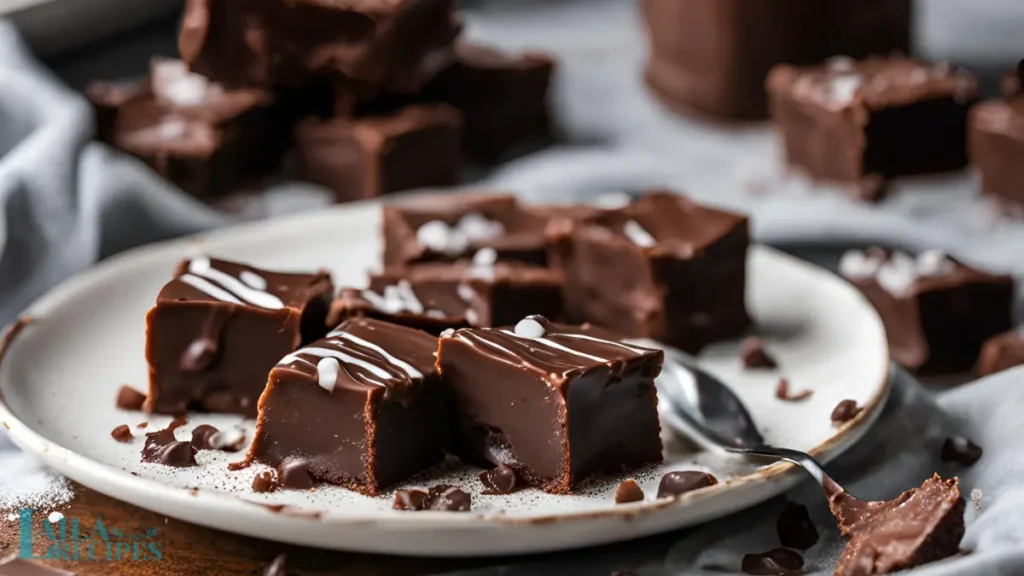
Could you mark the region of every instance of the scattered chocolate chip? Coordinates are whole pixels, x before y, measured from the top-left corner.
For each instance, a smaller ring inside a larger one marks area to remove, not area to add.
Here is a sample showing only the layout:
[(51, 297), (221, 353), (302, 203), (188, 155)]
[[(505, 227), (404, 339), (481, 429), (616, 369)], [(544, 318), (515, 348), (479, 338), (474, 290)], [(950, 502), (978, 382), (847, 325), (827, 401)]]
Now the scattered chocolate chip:
[(442, 484), (430, 488), (427, 499), (425, 503), (425, 507), (432, 510), (445, 511), (469, 511), (471, 507), (471, 496), (456, 486)]
[(208, 450), (213, 449), (212, 439), (219, 431), (216, 427), (206, 424), (202, 424), (193, 429), (191, 442), (197, 450)]
[(789, 388), (789, 380), (783, 376), (779, 381), (776, 391), (776, 397), (782, 401), (793, 402), (801, 401), (810, 397), (813, 393), (813, 391), (808, 389), (794, 394), (790, 393)]
[(776, 369), (778, 365), (775, 359), (766, 351), (762, 339), (751, 337), (744, 340), (741, 345), (740, 352), (741, 361), (744, 367), (750, 369)]
[(423, 510), (428, 496), (428, 492), (421, 489), (414, 488), (410, 489), (396, 490), (394, 502), (392, 508), (396, 510), (415, 511)]
[(264, 569), (261, 576), (287, 576), (286, 555), (284, 554), (280, 554), (269, 564)]
[(854, 400), (847, 399), (838, 403), (831, 414), (831, 419), (833, 423), (844, 423), (854, 418), (861, 410), (861, 409)]
[(515, 471), (504, 464), (500, 464), (496, 467), (482, 472), (479, 477), (485, 489), (482, 493), (486, 495), (498, 495), (509, 494), (516, 491), (518, 487), (517, 477)]
[(284, 459), (278, 466), (277, 470), (280, 487), (288, 489), (307, 490), (314, 486), (313, 481), (308, 468), (308, 463), (305, 459), (300, 457), (291, 456)]
[(127, 410), (137, 411), (141, 410), (146, 400), (146, 395), (129, 386), (125, 385), (119, 389), (116, 401), (116, 407), (120, 409)]
[(747, 574), (758, 576), (782, 576), (801, 569), (804, 565), (804, 561), (801, 555), (795, 551), (784, 548), (777, 548), (760, 554), (748, 554), (743, 557), (741, 568)]
[(148, 422), (145, 422), (145, 421), (136, 425), (136, 428), (140, 429), (144, 429), (148, 427)]
[(983, 449), (979, 446), (967, 438), (962, 436), (953, 436), (945, 439), (941, 451), (941, 458), (943, 462), (953, 462), (968, 466), (972, 465), (982, 457), (983, 453)]
[(258, 493), (264, 493), (273, 492), (277, 490), (279, 486), (274, 471), (265, 471), (256, 475), (252, 483), (252, 491)]
[(672, 497), (676, 497), (688, 492), (717, 484), (718, 482), (717, 478), (709, 473), (697, 471), (674, 471), (665, 474), (660, 481), (657, 498)]
[(616, 504), (629, 503), (643, 501), (645, 496), (643, 491), (634, 479), (627, 479), (620, 484), (616, 490), (614, 500)]
[(805, 506), (791, 502), (786, 502), (777, 520), (776, 526), (780, 542), (786, 547), (805, 550), (811, 547), (818, 541), (819, 535), (813, 523)]
[(184, 419), (176, 419), (165, 429), (146, 434), (146, 440), (142, 452), (142, 461), (158, 463), (175, 467), (188, 467), (197, 465), (195, 458), (196, 450), (190, 442), (176, 441), (173, 431), (185, 423)]
[(119, 442), (126, 443), (131, 442), (134, 437), (131, 432), (130, 428), (126, 425), (122, 424), (113, 429), (111, 433), (112, 438)]

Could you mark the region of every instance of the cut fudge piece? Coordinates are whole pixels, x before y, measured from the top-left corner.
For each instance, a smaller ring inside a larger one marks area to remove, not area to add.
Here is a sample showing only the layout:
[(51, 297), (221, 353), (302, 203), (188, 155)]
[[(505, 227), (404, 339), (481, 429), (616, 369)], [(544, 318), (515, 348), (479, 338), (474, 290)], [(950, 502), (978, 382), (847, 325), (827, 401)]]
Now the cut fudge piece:
[(503, 464), (515, 470), (521, 479), (552, 493), (568, 493), (590, 475), (627, 471), (663, 460), (654, 380), (661, 371), (663, 352), (632, 346), (590, 335), (585, 329), (552, 323), (537, 315), (521, 320), (513, 329), (464, 329), (441, 335), (437, 363), (445, 383), (458, 406), (459, 454), (466, 460), (488, 466)]
[(322, 339), (281, 358), (272, 371), (260, 401), (257, 429), (248, 457), (276, 467), (286, 460), (303, 464), (313, 479), (342, 486), (371, 495), (441, 460), (448, 429), (443, 395), (434, 363), (438, 340), (428, 333), (368, 318), (355, 318), (345, 322)]
[(978, 104), (971, 110), (970, 118), (969, 146), (971, 159), (980, 174), (982, 192), (997, 200), (1010, 214), (1020, 215), (1024, 210), (1024, 98), (1010, 101), (991, 101)]
[(992, 337), (983, 344), (977, 364), (977, 371), (980, 376), (985, 376), (1024, 364), (1024, 334), (1018, 330), (1012, 330)]
[(554, 226), (549, 230), (552, 265), (565, 273), (567, 315), (574, 321), (587, 321), (630, 337), (648, 337), (694, 352), (709, 343), (739, 335), (752, 323), (745, 307), (746, 258), (749, 241), (748, 218), (743, 215), (702, 206), (683, 196), (667, 191), (653, 191), (622, 209), (606, 211), (582, 223)]
[(1010, 276), (989, 274), (964, 265), (939, 251), (923, 252), (915, 258), (903, 252), (875, 248), (867, 251), (856, 250), (845, 253), (840, 263), (840, 273), (862, 291), (878, 312), (885, 327), (892, 359), (910, 369), (925, 373), (953, 373), (972, 369), (984, 340), (1011, 328), (1014, 282)]
[(180, 414), (190, 409), (256, 416), (257, 401), (264, 388), (270, 369), (284, 356), (303, 344), (319, 338), (326, 332), (325, 319), (333, 289), (328, 273), (299, 274), (272, 272), (233, 262), (199, 257), (181, 263), (173, 278), (159, 293), (155, 306), (147, 313), (146, 352), (150, 375), (149, 393), (145, 408), (149, 412)]
[(506, 54), (487, 46), (469, 43), (458, 43), (455, 50), (456, 62), (439, 75), (425, 90), (425, 96), (449, 103), (461, 111), (464, 118), (463, 149), (465, 155), (470, 161), (481, 164), (492, 164), (517, 151), (526, 151), (530, 145), (544, 145), (551, 141), (551, 120), (548, 105), (548, 93), (555, 65), (554, 59), (544, 54), (528, 52), (520, 55)]
[(645, 73), (646, 82), (652, 93), (668, 107), (680, 113), (704, 115), (722, 119), (759, 119), (766, 116), (767, 107), (764, 80), (771, 67), (777, 64), (813, 64), (838, 54), (856, 57), (909, 51), (910, 46), (911, 0), (875, 0), (856, 2), (822, 2), (818, 0), (715, 0), (642, 0), (641, 5), (650, 47)]
[(416, 92), (451, 61), (453, 42), (461, 30), (461, 21), (455, 10), (455, 0), (366, 0), (358, 2), (325, 2), (321, 0), (264, 0), (242, 3), (231, 0), (188, 0), (179, 38), (179, 50), (183, 59), (197, 71), (227, 84), (245, 86), (300, 85), (319, 75), (340, 75), (355, 81), (397, 92)]
[(481, 248), (494, 248), (500, 261), (513, 260), (542, 265), (547, 264), (545, 230), (549, 218), (521, 207), (513, 195), (478, 192), (437, 196), (423, 196), (384, 206), (384, 266), (399, 266), (415, 262), (455, 260), (472, 254)]
[(382, 194), (415, 188), (451, 186), (458, 183), (461, 165), (459, 148), (461, 123), (459, 111), (445, 105), (415, 105), (382, 115), (352, 118), (340, 117), (327, 120), (310, 119), (299, 126), (296, 132), (297, 148), (297, 172), (300, 177), (333, 190), (339, 202), (376, 197)]
[(806, 171), (813, 179), (853, 184), (863, 199), (874, 200), (883, 194), (885, 181), (895, 177), (961, 169), (967, 164), (966, 139), (968, 109), (977, 99), (977, 82), (970, 73), (947, 63), (933, 64), (896, 56), (855, 61), (845, 58), (834, 59), (824, 65), (802, 68), (782, 64), (772, 70), (767, 81), (773, 121), (783, 140), (787, 162)]
[(469, 325), (466, 320), (464, 307), (447, 310), (435, 300), (425, 303), (408, 282), (403, 280), (396, 283), (375, 281), (366, 289), (342, 288), (332, 304), (327, 319), (327, 326), (336, 326), (348, 318), (359, 317), (369, 317), (424, 331), (436, 336), (445, 330), (465, 327)]

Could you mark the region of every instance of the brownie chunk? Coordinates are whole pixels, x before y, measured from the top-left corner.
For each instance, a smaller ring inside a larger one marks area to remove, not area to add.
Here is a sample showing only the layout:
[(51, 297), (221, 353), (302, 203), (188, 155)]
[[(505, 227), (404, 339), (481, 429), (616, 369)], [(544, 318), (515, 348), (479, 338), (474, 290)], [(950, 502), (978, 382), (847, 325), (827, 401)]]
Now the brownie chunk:
[(460, 143), (461, 118), (458, 111), (445, 105), (415, 105), (384, 114), (354, 118), (338, 117), (327, 120), (308, 119), (297, 128), (296, 171), (300, 177), (333, 190), (339, 202), (371, 198), (387, 193), (422, 187), (442, 187), (457, 184), (460, 178)]
[(1014, 283), (1010, 276), (988, 274), (965, 265), (938, 251), (928, 251), (914, 257), (900, 251), (888, 251), (876, 248), (868, 251), (850, 251), (843, 256), (840, 265), (840, 273), (862, 291), (878, 312), (884, 324), (893, 360), (910, 369), (925, 373), (952, 373), (972, 369), (985, 340), (1011, 327)]
[(692, 352), (709, 343), (740, 335), (751, 323), (745, 306), (746, 258), (749, 241), (748, 218), (743, 215), (705, 207), (683, 196), (666, 191), (653, 191), (622, 209), (606, 211), (582, 223), (554, 226), (549, 231), (552, 265), (565, 271), (567, 313), (573, 321), (587, 321), (627, 336), (652, 338)]
[(981, 177), (981, 192), (998, 201), (1011, 215), (1024, 216), (1024, 98), (1009, 101), (990, 101), (975, 105), (970, 114), (969, 148), (971, 160)]
[(548, 105), (548, 94), (555, 66), (555, 60), (547, 55), (531, 52), (516, 55), (506, 54), (488, 46), (463, 42), (456, 44), (454, 64), (440, 74), (425, 90), (426, 97), (449, 103), (459, 109), (464, 116), (463, 152), (470, 161), (481, 164), (491, 164), (509, 156), (509, 152), (527, 151), (530, 144), (543, 145), (551, 141), (551, 120)]
[(145, 409), (150, 412), (179, 414), (191, 409), (256, 416), (258, 398), (263, 391), (269, 371), (284, 356), (303, 344), (317, 339), (327, 332), (324, 323), (333, 289), (328, 273), (295, 274), (266, 271), (238, 263), (200, 257), (181, 263), (173, 278), (161, 291), (146, 317), (147, 327), (146, 355), (150, 372), (150, 384)]
[(983, 343), (977, 364), (977, 371), (980, 376), (985, 376), (1024, 364), (1024, 335), (1018, 330), (1011, 330), (992, 337)]
[(423, 196), (384, 207), (384, 265), (389, 267), (427, 261), (450, 261), (469, 256), (482, 248), (494, 248), (499, 261), (512, 260), (542, 265), (547, 263), (545, 229), (549, 218), (520, 206), (513, 195), (482, 192), (441, 196)]
[(853, 184), (859, 197), (873, 201), (883, 193), (885, 180), (896, 177), (961, 169), (967, 164), (966, 141), (968, 108), (977, 100), (977, 82), (968, 72), (945, 63), (933, 64), (896, 56), (855, 61), (847, 58), (833, 59), (825, 65), (802, 68), (782, 64), (771, 71), (767, 81), (773, 121), (781, 134), (788, 163), (804, 170), (816, 180)]
[(276, 467), (286, 460), (304, 462), (312, 478), (371, 495), (439, 461), (447, 438), (447, 420), (437, 371), (434, 366), (437, 338), (420, 331), (367, 318), (352, 318), (322, 339), (283, 358), (272, 370), (261, 401), (256, 434), (248, 457)]
[(524, 482), (554, 493), (567, 493), (590, 475), (630, 470), (662, 460), (661, 445), (654, 378), (660, 373), (664, 353), (591, 336), (585, 329), (556, 324), (536, 315), (522, 320), (512, 329), (468, 328), (441, 336), (437, 365), (460, 410), (457, 420), (459, 439), (458, 451), (463, 459), (486, 466), (503, 464), (513, 469)]
[(859, 58), (875, 54), (906, 53), (910, 48), (911, 0), (874, 0), (854, 2), (822, 2), (818, 0), (715, 0), (642, 0), (641, 7), (649, 38), (650, 52), (645, 71), (646, 83), (656, 97), (674, 111), (723, 119), (759, 119), (766, 116), (765, 78), (772, 66), (783, 63), (812, 64), (838, 54)]

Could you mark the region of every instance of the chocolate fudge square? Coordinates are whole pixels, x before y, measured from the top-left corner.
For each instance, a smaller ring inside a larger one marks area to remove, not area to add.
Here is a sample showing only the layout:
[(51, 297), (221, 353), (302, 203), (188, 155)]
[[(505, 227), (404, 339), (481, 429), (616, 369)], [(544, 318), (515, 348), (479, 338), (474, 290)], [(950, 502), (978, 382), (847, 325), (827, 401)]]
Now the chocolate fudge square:
[(859, 198), (877, 200), (884, 192), (883, 182), (896, 177), (962, 169), (967, 163), (966, 137), (968, 108), (977, 100), (977, 82), (969, 72), (945, 63), (931, 64), (903, 57), (887, 57), (856, 61), (845, 58), (833, 59), (824, 65), (801, 68), (785, 65), (774, 68), (767, 79), (773, 123), (781, 135), (788, 164), (805, 170), (814, 180), (853, 184)]
[[(439, 304), (436, 299), (428, 300), (426, 304), (406, 280), (393, 283), (376, 281), (371, 283), (370, 287), (362, 289), (350, 288), (342, 288), (332, 304), (327, 319), (327, 326), (335, 326), (350, 318), (365, 317), (397, 324), (429, 333), (436, 336), (448, 329), (456, 329), (470, 326), (465, 317), (465, 310), (457, 306), (446, 307), (447, 300)], [(452, 299), (450, 304), (457, 304), (456, 300)]]
[(461, 111), (464, 119), (463, 150), (466, 157), (472, 162), (484, 165), (492, 164), (517, 151), (527, 151), (530, 145), (544, 145), (552, 139), (548, 95), (555, 66), (554, 58), (540, 53), (507, 54), (485, 45), (464, 42), (456, 44), (454, 64), (441, 73), (425, 90), (425, 95), (453, 105)]
[(282, 358), (272, 370), (260, 401), (257, 429), (248, 457), (276, 467), (286, 459), (303, 462), (314, 480), (343, 486), (367, 495), (377, 495), (379, 491), (441, 460), (448, 432), (444, 400), (434, 363), (438, 339), (424, 332), (368, 318), (352, 318), (323, 338)]
[(551, 493), (569, 493), (585, 479), (597, 474), (618, 473), (663, 461), (654, 379), (660, 373), (664, 352), (636, 347), (590, 335), (584, 328), (559, 325), (536, 315), (522, 320), (513, 328), (462, 329), (441, 336), (437, 363), (446, 386), (458, 406), (459, 454), (465, 460), (491, 466), (502, 464), (513, 468), (524, 481)]
[(985, 376), (1006, 370), (1017, 366), (1024, 365), (1024, 334), (1020, 330), (1014, 329), (992, 337), (983, 343), (976, 367), (979, 376)]
[(232, 413), (254, 416), (270, 370), (284, 356), (304, 344), (321, 337), (327, 331), (324, 322), (333, 290), (331, 280), (325, 272), (302, 274), (271, 272), (235, 262), (200, 257), (181, 262), (173, 278), (161, 291), (146, 318), (146, 354), (150, 376), (149, 393), (145, 408), (149, 412), (178, 415), (190, 410)]
[(939, 251), (926, 251), (915, 257), (903, 252), (875, 249), (864, 251), (855, 250), (845, 253), (840, 263), (840, 273), (863, 293), (878, 311), (885, 328), (892, 359), (909, 369), (928, 374), (953, 373), (970, 370), (974, 365), (982, 345), (987, 339), (1011, 328), (1014, 284), (1010, 276), (988, 274), (965, 265)]
[(384, 242), (384, 265), (388, 267), (427, 261), (451, 261), (470, 256), (482, 248), (493, 248), (501, 261), (511, 260), (543, 265), (547, 263), (545, 231), (549, 217), (522, 207), (513, 195), (481, 192), (438, 196), (420, 196), (385, 206), (383, 230)]
[(980, 176), (982, 193), (998, 201), (1009, 214), (1024, 214), (1024, 98), (1006, 101), (991, 101), (978, 104), (971, 110), (969, 140), (970, 157)]
[(747, 216), (703, 206), (683, 196), (667, 191), (652, 191), (624, 208), (606, 211), (581, 223), (562, 223), (549, 229), (552, 265), (565, 273), (567, 315), (576, 322), (588, 321), (629, 337), (652, 338), (694, 353), (706, 344), (740, 335), (751, 323), (745, 304), (747, 252), (750, 240)]
[(445, 105), (414, 105), (381, 115), (351, 118), (339, 117), (327, 120), (309, 119), (297, 128), (297, 172), (300, 177), (333, 190), (339, 202), (371, 198), (388, 193), (422, 187), (442, 187), (457, 184), (460, 179), (461, 159), (459, 149), (460, 145), (461, 117), (458, 111)]

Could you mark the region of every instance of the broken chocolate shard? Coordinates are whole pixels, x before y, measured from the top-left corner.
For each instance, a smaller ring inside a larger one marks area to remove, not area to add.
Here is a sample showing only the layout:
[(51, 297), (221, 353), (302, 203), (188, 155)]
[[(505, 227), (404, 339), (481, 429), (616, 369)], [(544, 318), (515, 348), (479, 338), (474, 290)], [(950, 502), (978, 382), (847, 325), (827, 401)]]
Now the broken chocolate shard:
[(184, 419), (175, 419), (166, 429), (146, 434), (146, 440), (142, 452), (142, 461), (161, 464), (174, 467), (188, 467), (197, 465), (195, 458), (196, 450), (190, 442), (176, 440), (173, 431), (185, 423)]
[(137, 411), (141, 410), (146, 400), (146, 395), (129, 386), (125, 385), (119, 389), (116, 402), (117, 409)]
[(509, 467), (503, 464), (499, 464), (498, 466), (489, 470), (483, 472), (478, 476), (485, 488), (482, 494), (489, 495), (501, 495), (513, 493), (519, 488), (515, 471)]
[(777, 520), (776, 527), (780, 542), (786, 547), (805, 550), (813, 546), (819, 540), (819, 535), (813, 523), (805, 506), (791, 502), (786, 502)]
[(966, 437), (960, 436), (953, 436), (948, 438), (944, 441), (941, 452), (941, 458), (943, 462), (952, 462), (961, 464), (965, 466), (970, 466), (977, 462), (983, 455), (983, 449)]
[(665, 474), (660, 481), (657, 498), (673, 497), (677, 497), (689, 492), (714, 485), (718, 483), (717, 478), (709, 473), (698, 471), (674, 471)]
[(787, 378), (783, 377), (780, 379), (776, 389), (776, 397), (782, 401), (791, 402), (803, 401), (813, 395), (813, 391), (808, 389), (795, 393), (791, 393), (789, 389), (789, 382)]
[(291, 456), (284, 459), (279, 465), (277, 469), (280, 487), (288, 489), (307, 490), (313, 487), (313, 481), (309, 471), (308, 461), (300, 457)]
[(471, 507), (471, 496), (456, 486), (442, 484), (430, 488), (425, 503), (425, 508), (438, 511), (449, 511), (458, 512), (469, 511)]
[(118, 426), (111, 431), (111, 437), (118, 442), (127, 443), (131, 442), (134, 438), (128, 425), (123, 424)]
[(279, 487), (274, 471), (267, 470), (260, 473), (255, 476), (252, 483), (252, 490), (256, 493), (267, 493), (276, 491)]
[(767, 351), (762, 340), (758, 338), (751, 337), (744, 340), (741, 345), (740, 355), (743, 366), (748, 369), (773, 369), (778, 367), (778, 362)]
[(412, 489), (405, 489), (396, 491), (394, 501), (392, 508), (396, 510), (415, 511), (419, 511), (424, 509), (426, 501), (428, 497), (428, 492), (421, 489), (414, 488)]
[(220, 431), (215, 427), (207, 424), (202, 424), (193, 429), (192, 434), (192, 445), (198, 450), (209, 450), (213, 449), (212, 441), (213, 437)]
[(784, 548), (777, 548), (758, 554), (748, 554), (743, 557), (741, 567), (744, 573), (757, 576), (782, 576), (801, 569), (804, 565), (804, 561), (801, 555), (795, 551)]
[(857, 404), (854, 400), (847, 399), (842, 401), (836, 406), (831, 414), (831, 419), (833, 423), (840, 424), (851, 420), (859, 414), (862, 409)]
[(618, 486), (615, 493), (614, 500), (616, 504), (621, 504), (644, 501), (645, 496), (643, 491), (634, 479), (627, 479)]

